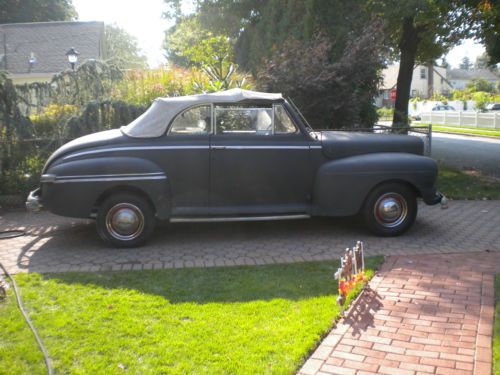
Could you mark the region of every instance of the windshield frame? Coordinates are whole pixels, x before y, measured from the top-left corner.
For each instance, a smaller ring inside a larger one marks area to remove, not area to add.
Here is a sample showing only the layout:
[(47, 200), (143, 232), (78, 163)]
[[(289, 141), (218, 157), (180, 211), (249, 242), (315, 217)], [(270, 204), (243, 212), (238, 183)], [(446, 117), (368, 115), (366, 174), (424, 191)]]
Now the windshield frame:
[(293, 109), (298, 115), (301, 120), (304, 124), (306, 128), (306, 129), (309, 133), (314, 132), (314, 129), (303, 115), (302, 113), (295, 104), (291, 98), (292, 97), (287, 97), (287, 100)]

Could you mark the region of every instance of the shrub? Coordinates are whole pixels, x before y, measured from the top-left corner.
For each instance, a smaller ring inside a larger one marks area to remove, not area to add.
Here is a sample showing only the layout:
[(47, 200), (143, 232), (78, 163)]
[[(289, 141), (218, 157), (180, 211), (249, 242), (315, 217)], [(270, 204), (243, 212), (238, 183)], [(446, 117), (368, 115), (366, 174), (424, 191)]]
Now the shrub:
[(39, 184), (41, 172), (48, 156), (51, 152), (40, 152), (38, 148), (32, 149), (33, 145), (31, 145), (20, 141), (19, 148), (23, 148), (25, 153), (23, 158), (16, 164), (16, 168), (4, 171), (0, 176), (0, 194), (12, 194), (25, 196)]
[(487, 92), (476, 92), (472, 93), (472, 98), (475, 102), (475, 106), (478, 111), (484, 112), (486, 109), (486, 105), (494, 99), (493, 95)]
[(77, 105), (63, 104), (50, 104), (41, 114), (29, 116), (34, 126), (35, 137), (40, 137), (51, 138), (55, 137), (59, 139), (63, 138), (64, 131), (64, 127), (68, 120), (79, 112)]
[(383, 108), (377, 108), (377, 114), (380, 120), (381, 119), (392, 119), (394, 112), (394, 108), (381, 107)]
[[(223, 87), (213, 80), (204, 72), (195, 68), (188, 69), (176, 67), (170, 67), (151, 70), (133, 70), (126, 73), (124, 79), (117, 84), (113, 90), (112, 97), (117, 100), (122, 100), (128, 103), (147, 107), (151, 104), (153, 100), (159, 97), (169, 97), (196, 94), (204, 92), (211, 92), (223, 89)], [(229, 88), (240, 87), (249, 89), (253, 88), (253, 83), (247, 79), (245, 75), (234, 73)]]
[(334, 61), (331, 56), (334, 41), (324, 33), (319, 33), (310, 41), (303, 41), (292, 38), (287, 41), (280, 50), (276, 50), (268, 61), (264, 64), (259, 76), (259, 84), (266, 91), (282, 92), (293, 99), (313, 126), (318, 128), (370, 127), (378, 120), (372, 98), (377, 95), (381, 68), (384, 62), (381, 53), (381, 23), (374, 23), (359, 35), (351, 35), (341, 57)]

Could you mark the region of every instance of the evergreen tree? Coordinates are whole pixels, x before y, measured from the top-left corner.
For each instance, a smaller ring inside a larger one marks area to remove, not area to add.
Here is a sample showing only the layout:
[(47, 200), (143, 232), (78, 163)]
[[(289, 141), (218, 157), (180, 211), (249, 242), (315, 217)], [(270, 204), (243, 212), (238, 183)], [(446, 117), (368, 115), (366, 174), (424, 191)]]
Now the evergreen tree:
[(474, 66), (473, 65), (471, 62), (469, 57), (468, 56), (464, 56), (461, 63), (460, 62), (459, 68), (465, 70), (472, 70), (470, 69)]

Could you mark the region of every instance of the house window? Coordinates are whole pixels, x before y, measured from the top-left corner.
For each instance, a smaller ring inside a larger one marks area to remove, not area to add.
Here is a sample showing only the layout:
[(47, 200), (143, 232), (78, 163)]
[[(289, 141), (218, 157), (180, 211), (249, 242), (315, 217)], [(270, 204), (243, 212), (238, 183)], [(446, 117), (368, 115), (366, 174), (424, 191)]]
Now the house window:
[(388, 98), (389, 100), (389, 90), (384, 90), (383, 93), (383, 99), (387, 100)]
[(418, 91), (416, 90), (412, 90), (411, 93), (411, 97), (416, 97), (418, 95)]
[(426, 79), (426, 75), (427, 69), (425, 67), (421, 67), (423, 68), (420, 68), (420, 79)]

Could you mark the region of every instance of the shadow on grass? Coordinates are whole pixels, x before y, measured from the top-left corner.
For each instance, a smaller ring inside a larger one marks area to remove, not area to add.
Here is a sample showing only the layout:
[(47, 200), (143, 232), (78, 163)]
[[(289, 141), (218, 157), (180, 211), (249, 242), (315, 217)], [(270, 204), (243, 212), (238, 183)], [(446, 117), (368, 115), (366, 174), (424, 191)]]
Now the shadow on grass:
[[(339, 261), (324, 261), (274, 265), (179, 269), (151, 271), (105, 272), (95, 273), (68, 273), (46, 274), (41, 276), (44, 280), (49, 280), (62, 284), (77, 284), (86, 286), (91, 285), (109, 290), (116, 289), (134, 290), (140, 293), (162, 296), (172, 303), (180, 303), (191, 302), (202, 304), (214, 302), (242, 302), (278, 299), (296, 300), (327, 295), (337, 295), (337, 283), (333, 276), (339, 265)], [(375, 269), (383, 262), (383, 257), (371, 257), (366, 259), (366, 268)]]

